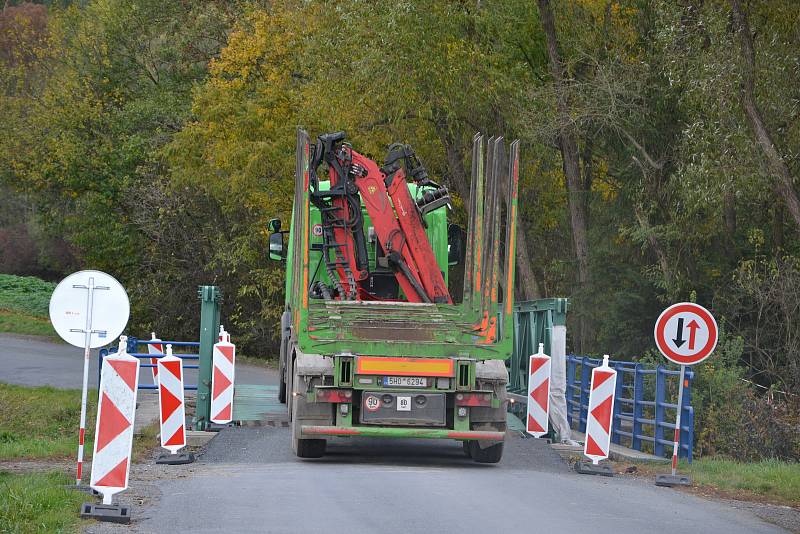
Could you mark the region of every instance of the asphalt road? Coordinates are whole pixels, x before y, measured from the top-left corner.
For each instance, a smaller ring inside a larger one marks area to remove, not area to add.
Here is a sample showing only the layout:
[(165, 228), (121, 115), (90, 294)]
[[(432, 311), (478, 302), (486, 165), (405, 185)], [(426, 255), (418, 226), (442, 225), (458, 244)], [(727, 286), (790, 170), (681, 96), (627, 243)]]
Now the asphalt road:
[[(19, 336), (0, 333), (0, 382), (32, 386), (50, 385), (57, 388), (78, 389), (82, 388), (83, 366), (83, 349), (60, 343), (56, 343), (29, 336)], [(236, 368), (236, 379), (237, 383), (260, 384), (274, 383), (275, 371), (267, 368), (238, 364)], [(89, 371), (89, 388), (97, 388), (98, 362), (97, 350), (92, 350)], [(150, 368), (142, 368), (140, 372), (140, 384), (152, 384), (152, 372)], [(185, 373), (185, 383), (190, 384), (197, 384), (197, 370), (187, 369)]]
[(288, 428), (229, 428), (216, 437), (189, 477), (158, 481), (159, 498), (152, 499), (154, 506), (134, 512), (135, 532), (256, 532), (297, 533), (340, 532), (355, 533), (504, 532), (612, 533), (616, 534), (697, 533), (753, 534), (785, 532), (745, 511), (626, 477), (606, 478), (577, 475), (542, 441), (511, 436), (503, 461), (497, 465), (477, 465), (464, 456), (458, 443), (434, 441), (341, 440), (330, 444), (327, 456), (319, 460), (298, 460), (290, 453)]

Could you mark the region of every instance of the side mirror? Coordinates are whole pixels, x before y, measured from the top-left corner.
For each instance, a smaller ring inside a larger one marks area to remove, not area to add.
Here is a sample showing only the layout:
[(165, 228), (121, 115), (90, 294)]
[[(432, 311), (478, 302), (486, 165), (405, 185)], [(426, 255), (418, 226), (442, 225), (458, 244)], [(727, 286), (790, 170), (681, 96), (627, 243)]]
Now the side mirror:
[(281, 261), (286, 258), (284, 251), (284, 234), (278, 231), (277, 231), (270, 234), (269, 239), (269, 256), (271, 260)]
[(459, 226), (451, 223), (448, 227), (448, 265), (452, 266), (462, 263), (465, 255), (466, 237), (465, 231)]
[(281, 228), (281, 220), (277, 218), (272, 218), (274, 219), (270, 219), (267, 225), (267, 228), (270, 232), (275, 233), (280, 232)]

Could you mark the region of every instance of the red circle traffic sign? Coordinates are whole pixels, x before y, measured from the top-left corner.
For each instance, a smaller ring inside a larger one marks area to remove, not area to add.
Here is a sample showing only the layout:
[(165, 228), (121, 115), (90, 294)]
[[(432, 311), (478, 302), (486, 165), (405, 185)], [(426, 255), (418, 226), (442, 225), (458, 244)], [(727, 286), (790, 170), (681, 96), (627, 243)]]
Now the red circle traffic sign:
[(675, 363), (682, 365), (693, 365), (701, 362), (710, 356), (715, 348), (718, 338), (718, 328), (715, 320), (709, 311), (700, 305), (685, 302), (672, 305), (662, 312), (655, 324), (654, 335), (657, 347), (666, 358)]

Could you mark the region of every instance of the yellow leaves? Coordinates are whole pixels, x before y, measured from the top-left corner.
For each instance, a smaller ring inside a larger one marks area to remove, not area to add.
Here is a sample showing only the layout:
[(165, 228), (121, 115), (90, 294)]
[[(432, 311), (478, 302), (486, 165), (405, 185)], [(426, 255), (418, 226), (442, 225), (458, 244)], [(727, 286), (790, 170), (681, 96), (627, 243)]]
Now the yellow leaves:
[[(635, 61), (641, 55), (638, 44), (637, 19), (639, 11), (632, 2), (610, 2), (606, 0), (577, 0), (565, 3), (559, 15), (561, 20), (559, 28), (563, 36), (571, 33), (575, 46), (591, 54), (603, 48), (617, 51), (621, 57), (629, 61)], [(581, 33), (573, 33), (577, 30)]]

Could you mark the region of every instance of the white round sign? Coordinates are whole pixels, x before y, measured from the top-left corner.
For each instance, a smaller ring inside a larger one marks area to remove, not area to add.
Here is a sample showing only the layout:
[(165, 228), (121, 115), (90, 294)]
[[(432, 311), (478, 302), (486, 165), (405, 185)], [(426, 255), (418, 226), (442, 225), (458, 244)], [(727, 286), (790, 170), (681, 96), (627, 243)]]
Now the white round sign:
[[(87, 323), (90, 305), (92, 318), (89, 348), (96, 348), (106, 345), (118, 337), (126, 327), (129, 318), (130, 304), (126, 291), (116, 279), (102, 271), (86, 270), (71, 274), (61, 281), (55, 289), (50, 299), (49, 312), (51, 323), (60, 337), (70, 344), (79, 347), (85, 347)], [(91, 304), (89, 301), (90, 287), (93, 287)]]

